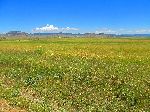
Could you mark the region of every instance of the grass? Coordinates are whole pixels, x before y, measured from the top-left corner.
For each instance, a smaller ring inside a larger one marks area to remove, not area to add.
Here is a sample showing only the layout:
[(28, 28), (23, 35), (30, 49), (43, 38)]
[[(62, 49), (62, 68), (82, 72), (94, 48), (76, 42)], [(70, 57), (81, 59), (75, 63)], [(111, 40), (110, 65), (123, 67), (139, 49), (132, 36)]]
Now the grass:
[(146, 112), (150, 111), (150, 39), (110, 39), (88, 38), (64, 38), (60, 39), (54, 38), (44, 39), (37, 40), (27, 39), (23, 39), (19, 41), (14, 39), (10, 40), (1, 40), (0, 43), (0, 104), (0, 111), (8, 111), (2, 105), (1, 101), (6, 101), (9, 108), (13, 108), (29, 112), (48, 112), (52, 111), (69, 112), (100, 112), (115, 111), (122, 112), (126, 111), (141, 112)]

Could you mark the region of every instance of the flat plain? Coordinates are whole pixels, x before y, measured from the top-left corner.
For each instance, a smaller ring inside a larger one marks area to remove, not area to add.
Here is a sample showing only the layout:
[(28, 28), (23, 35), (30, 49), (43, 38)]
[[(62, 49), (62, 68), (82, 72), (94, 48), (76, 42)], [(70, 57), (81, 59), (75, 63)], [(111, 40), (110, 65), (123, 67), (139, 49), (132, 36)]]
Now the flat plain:
[(0, 111), (31, 112), (49, 112), (53, 111), (68, 112), (124, 112), (149, 112), (150, 110), (150, 39), (146, 38), (92, 38), (46, 38), (42, 39), (8, 39), (0, 41)]

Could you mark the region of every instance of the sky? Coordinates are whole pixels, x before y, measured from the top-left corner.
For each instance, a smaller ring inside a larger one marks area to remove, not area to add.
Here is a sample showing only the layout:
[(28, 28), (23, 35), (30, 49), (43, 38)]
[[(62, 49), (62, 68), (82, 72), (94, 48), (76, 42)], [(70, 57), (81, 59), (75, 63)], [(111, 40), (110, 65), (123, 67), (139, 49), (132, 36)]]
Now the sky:
[(31, 33), (36, 32), (62, 32), (83, 33), (87, 32), (96, 33), (102, 33), (100, 32), (115, 34), (131, 33), (142, 34), (146, 34), (150, 33), (150, 0), (0, 0), (0, 33), (2, 33), (14, 30), (19, 30)]

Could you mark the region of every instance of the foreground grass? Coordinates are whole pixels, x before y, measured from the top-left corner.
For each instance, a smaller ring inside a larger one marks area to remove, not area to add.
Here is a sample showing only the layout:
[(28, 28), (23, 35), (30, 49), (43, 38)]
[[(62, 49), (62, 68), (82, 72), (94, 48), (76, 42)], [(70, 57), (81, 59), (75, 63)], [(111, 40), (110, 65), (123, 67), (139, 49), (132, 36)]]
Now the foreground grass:
[[(6, 101), (10, 108), (19, 108), (19, 110), (34, 112), (47, 112), (54, 111), (75, 112), (82, 111), (80, 112), (97, 111), (143, 111), (147, 112), (150, 111), (150, 44), (150, 40), (146, 39), (105, 39), (87, 38), (77, 39), (73, 38), (69, 39), (58, 39), (52, 38), (54, 39), (28, 40), (20, 40), (22, 41), (12, 40), (0, 41), (0, 97), (1, 101)], [(0, 111), (5, 111), (5, 109), (0, 104)]]

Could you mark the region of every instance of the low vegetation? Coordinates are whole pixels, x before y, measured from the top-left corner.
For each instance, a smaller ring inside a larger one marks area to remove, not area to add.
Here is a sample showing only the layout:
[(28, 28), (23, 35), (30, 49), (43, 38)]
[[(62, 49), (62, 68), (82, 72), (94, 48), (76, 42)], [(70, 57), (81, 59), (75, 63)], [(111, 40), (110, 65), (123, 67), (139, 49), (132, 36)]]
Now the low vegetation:
[(116, 111), (121, 112), (127, 111), (140, 112), (150, 112), (150, 39), (110, 39), (88, 38), (60, 38), (62, 39), (53, 38), (49, 39), (45, 39), (31, 40), (33, 39), (11, 40), (6, 39), (0, 41), (0, 107), (0, 111), (8, 111), (8, 108), (18, 109), (18, 111), (29, 112), (48, 112), (52, 111), (69, 112), (112, 112)]

